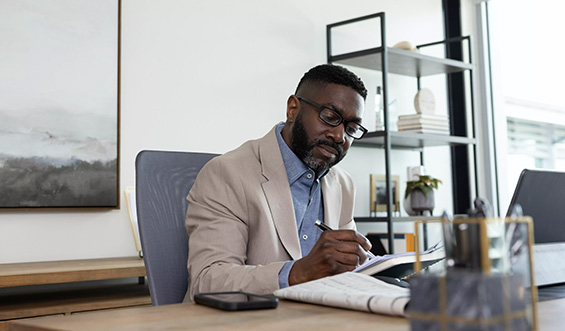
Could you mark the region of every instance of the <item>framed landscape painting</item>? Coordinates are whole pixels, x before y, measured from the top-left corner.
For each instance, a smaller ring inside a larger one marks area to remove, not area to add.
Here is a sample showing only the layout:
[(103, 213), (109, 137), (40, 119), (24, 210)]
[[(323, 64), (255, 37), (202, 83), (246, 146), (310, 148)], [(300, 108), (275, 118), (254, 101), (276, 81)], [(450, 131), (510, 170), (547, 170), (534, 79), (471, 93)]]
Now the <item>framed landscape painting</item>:
[(26, 0), (22, 1), (0, 1), (0, 156), (0, 209), (68, 208), (119, 208), (119, 78), (120, 0)]

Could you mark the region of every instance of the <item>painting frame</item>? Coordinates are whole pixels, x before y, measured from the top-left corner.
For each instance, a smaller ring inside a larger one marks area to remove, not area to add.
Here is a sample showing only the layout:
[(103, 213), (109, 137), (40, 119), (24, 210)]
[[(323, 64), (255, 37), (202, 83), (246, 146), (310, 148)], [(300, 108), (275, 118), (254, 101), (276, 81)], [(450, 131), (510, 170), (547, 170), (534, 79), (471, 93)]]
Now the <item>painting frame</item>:
[[(30, 85), (43, 83), (44, 96), (37, 92), (33, 86), (20, 90), (22, 95), (21, 100), (11, 100), (0, 109), (0, 121), (6, 124), (0, 127), (0, 135), (11, 134), (19, 144), (12, 148), (0, 145), (0, 180), (3, 184), (3, 190), (0, 194), (0, 211), (34, 211), (111, 210), (120, 209), (121, 196), (120, 192), (121, 62), (121, 22), (122, 0), (70, 2), (38, 1), (26, 7), (13, 6), (6, 15), (11, 15), (13, 43), (8, 52), (20, 52), (18, 68), (25, 68), (20, 72), (7, 72), (15, 77), (30, 77), (30, 81), (24, 82)], [(43, 65), (46, 69), (30, 75), (25, 70), (28, 61), (33, 69), (34, 56), (40, 56), (46, 59)], [(41, 97), (45, 104), (24, 103)], [(13, 152), (16, 148), (27, 151), (24, 156)], [(31, 45), (28, 50), (22, 50), (21, 43)], [(34, 36), (29, 39), (18, 40), (17, 36)], [(24, 174), (28, 181), (16, 180)], [(27, 131), (18, 130), (24, 123)], [(5, 129), (11, 126), (17, 128), (11, 131)], [(47, 71), (52, 67), (58, 71)], [(27, 115), (27, 122), (22, 118)]]
[[(386, 194), (386, 176), (383, 174), (370, 174), (370, 197), (369, 202), (370, 204), (369, 209), (371, 214), (379, 212), (386, 212), (387, 210), (386, 198), (383, 197), (383, 194)], [(400, 184), (400, 177), (397, 175), (391, 175), (392, 193), (392, 206), (393, 212), (400, 212), (400, 196), (399, 192)], [(384, 203), (380, 203), (381, 200)]]

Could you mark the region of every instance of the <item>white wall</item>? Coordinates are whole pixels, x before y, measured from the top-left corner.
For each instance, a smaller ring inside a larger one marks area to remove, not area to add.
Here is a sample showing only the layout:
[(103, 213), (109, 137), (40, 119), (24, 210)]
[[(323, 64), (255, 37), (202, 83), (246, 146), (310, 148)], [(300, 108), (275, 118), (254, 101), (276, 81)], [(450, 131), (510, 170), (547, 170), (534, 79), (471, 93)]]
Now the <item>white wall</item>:
[[(417, 44), (442, 40), (441, 0), (360, 0), (356, 1), (292, 0), (283, 1), (247, 0), (238, 1), (122, 0), (121, 190), (134, 184), (134, 160), (137, 153), (144, 149), (199, 151), (222, 153), (238, 146), (245, 140), (262, 136), (278, 121), (284, 120), (286, 99), (294, 90), (302, 74), (316, 64), (326, 63), (325, 42), (326, 24), (382, 11), (387, 13), (388, 46), (405, 39)], [(121, 210), (83, 212), (0, 212), (0, 263), (128, 256), (136, 255), (123, 196)], [(357, 209), (359, 217), (367, 214), (369, 173), (383, 173), (382, 151), (353, 147), (342, 166), (353, 174), (359, 184)], [(426, 154), (426, 165), (448, 183), (438, 193), (438, 206), (449, 209), (451, 205), (449, 163), (441, 149)], [(411, 101), (416, 92), (415, 81), (408, 81), (405, 89), (403, 77), (390, 81), (402, 91), (396, 96), (405, 102), (406, 112), (411, 112)], [(402, 152), (393, 159), (393, 173), (406, 177), (406, 166), (419, 163), (417, 154)], [(350, 68), (363, 77), (370, 91), (374, 91), (381, 77), (371, 72)], [(373, 129), (373, 95), (368, 98), (365, 119), (368, 127)], [(364, 224), (361, 230), (370, 231), (372, 225)]]

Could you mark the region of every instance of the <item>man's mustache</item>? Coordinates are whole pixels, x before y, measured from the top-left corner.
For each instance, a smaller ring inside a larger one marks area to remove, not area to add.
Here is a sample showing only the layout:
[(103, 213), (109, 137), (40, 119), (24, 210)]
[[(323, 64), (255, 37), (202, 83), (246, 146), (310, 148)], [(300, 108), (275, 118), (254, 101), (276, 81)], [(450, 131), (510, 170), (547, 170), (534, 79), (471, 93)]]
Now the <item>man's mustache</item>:
[(339, 156), (343, 155), (343, 150), (342, 146), (339, 145), (330, 141), (322, 140), (315, 140), (314, 142), (314, 146), (317, 145), (324, 145), (329, 146), (335, 149)]

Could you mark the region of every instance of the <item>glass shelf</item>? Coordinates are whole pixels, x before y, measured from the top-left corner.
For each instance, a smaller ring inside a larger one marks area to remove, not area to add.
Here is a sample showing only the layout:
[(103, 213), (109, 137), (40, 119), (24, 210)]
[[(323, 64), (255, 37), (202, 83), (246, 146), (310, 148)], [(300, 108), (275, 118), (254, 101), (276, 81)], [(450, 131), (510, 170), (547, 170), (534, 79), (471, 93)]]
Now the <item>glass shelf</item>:
[[(401, 149), (416, 149), (435, 146), (447, 146), (470, 145), (475, 144), (475, 139), (471, 138), (447, 135), (395, 131), (391, 131), (391, 144), (392, 148)], [(385, 131), (374, 131), (368, 133), (360, 140), (354, 142), (352, 146), (360, 147), (364, 146), (369, 147), (379, 147), (384, 148), (384, 141)]]
[[(472, 64), (456, 60), (435, 57), (409, 51), (387, 47), (388, 55), (388, 69), (390, 73), (413, 77), (421, 77), (434, 75), (455, 73), (473, 69)], [(343, 54), (331, 56), (328, 62), (374, 70), (382, 70), (382, 57), (383, 47), (379, 47)]]

